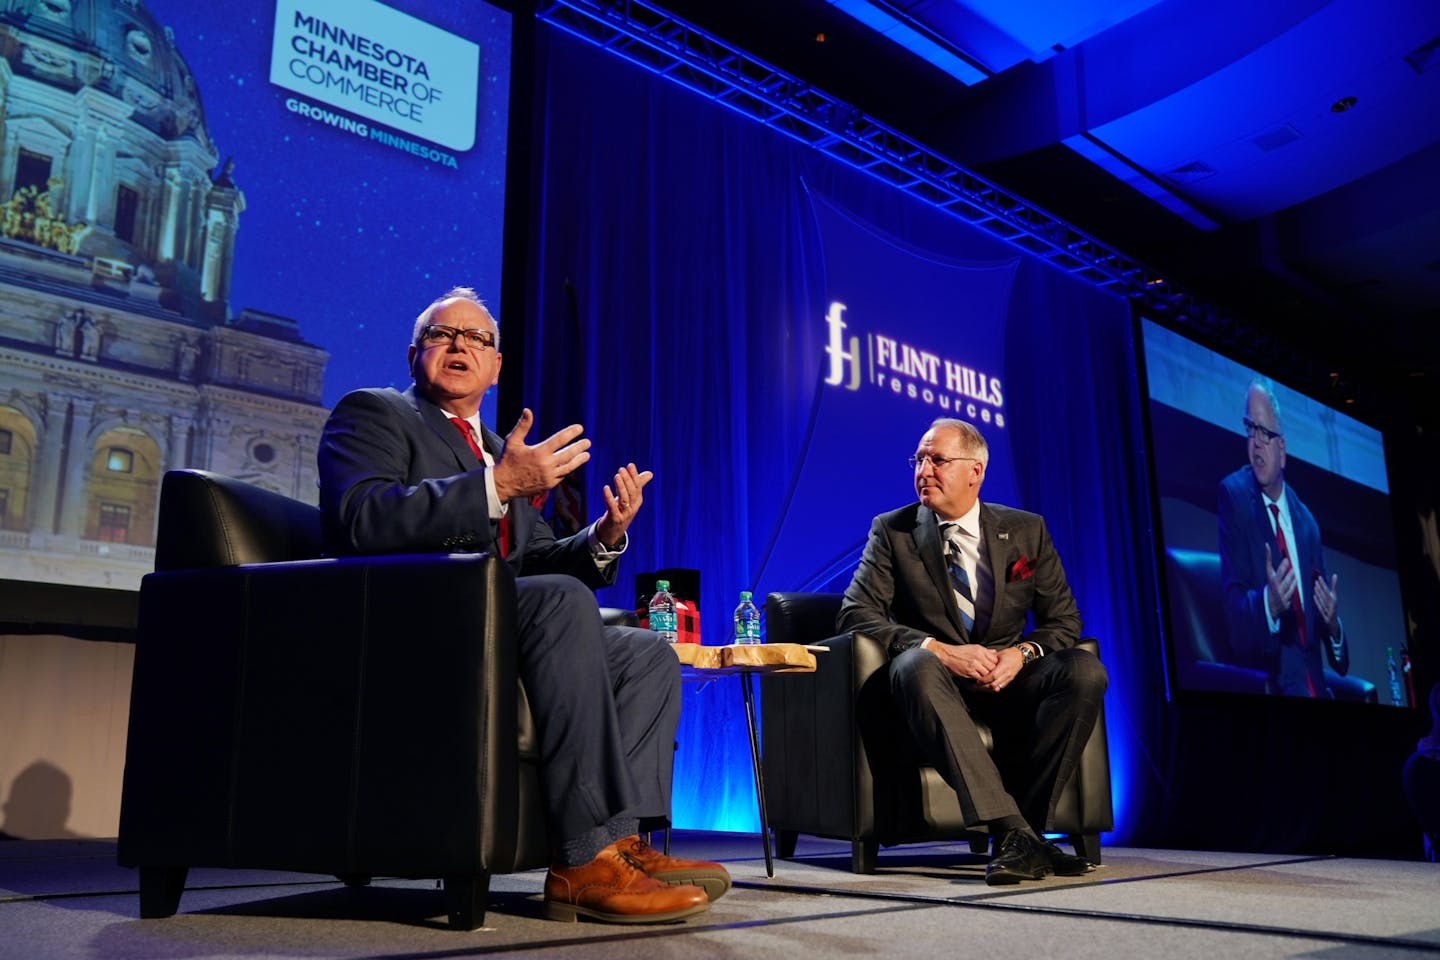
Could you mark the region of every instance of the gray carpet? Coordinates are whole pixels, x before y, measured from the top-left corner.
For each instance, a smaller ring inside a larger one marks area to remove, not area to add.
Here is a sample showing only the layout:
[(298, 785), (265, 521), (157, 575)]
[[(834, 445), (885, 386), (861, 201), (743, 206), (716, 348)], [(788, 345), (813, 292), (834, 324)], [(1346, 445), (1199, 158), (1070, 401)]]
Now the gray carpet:
[(919, 845), (883, 851), (875, 876), (849, 874), (847, 845), (803, 838), (796, 859), (776, 862), (776, 877), (767, 877), (755, 836), (677, 833), (673, 853), (724, 860), (735, 878), (735, 888), (701, 917), (674, 926), (636, 927), (555, 923), (540, 917), (541, 871), (494, 878), (485, 928), (464, 934), (445, 928), (443, 900), (433, 881), (378, 880), (368, 888), (346, 888), (330, 877), (255, 871), (192, 870), (177, 917), (139, 921), (136, 875), (114, 865), (114, 844), (102, 841), (12, 841), (0, 843), (0, 960), (74, 956), (99, 960), (223, 958), (449, 958), (489, 955), (584, 957), (713, 957), (777, 958), (878, 956), (897, 957), (1159, 957), (1165, 960), (1220, 960), (1235, 957), (1440, 957), (1440, 866), (1424, 863), (1275, 855), (1107, 848), (1103, 867), (1089, 875), (991, 889), (983, 883), (983, 860), (961, 845)]

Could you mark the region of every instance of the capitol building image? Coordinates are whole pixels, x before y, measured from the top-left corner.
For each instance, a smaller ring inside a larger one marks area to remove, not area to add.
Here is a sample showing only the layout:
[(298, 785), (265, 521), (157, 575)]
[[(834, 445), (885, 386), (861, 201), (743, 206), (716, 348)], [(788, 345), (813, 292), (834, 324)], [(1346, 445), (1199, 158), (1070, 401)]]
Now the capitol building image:
[(206, 128), (200, 93), (170, 34), (138, 0), (0, 0), (0, 457), (0, 578), (134, 589), (152, 568), (158, 492), (163, 472), (184, 466), (214, 470), (308, 502), (317, 499), (315, 454), (327, 411), (320, 402), (328, 353), (303, 339), (295, 320), (251, 309), (230, 310), (230, 273), (246, 198)]

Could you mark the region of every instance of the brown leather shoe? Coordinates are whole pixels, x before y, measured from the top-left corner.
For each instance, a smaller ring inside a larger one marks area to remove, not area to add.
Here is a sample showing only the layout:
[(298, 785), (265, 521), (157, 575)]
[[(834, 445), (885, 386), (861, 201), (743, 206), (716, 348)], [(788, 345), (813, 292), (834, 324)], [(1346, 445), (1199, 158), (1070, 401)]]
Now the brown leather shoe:
[(645, 873), (652, 878), (668, 884), (686, 884), (702, 887), (711, 903), (723, 895), (731, 888), (731, 879), (725, 867), (713, 862), (670, 857), (656, 850), (640, 836), (633, 835), (618, 842), (619, 849), (634, 858)]
[(649, 877), (641, 868), (638, 860), (621, 849), (621, 842), (606, 847), (589, 863), (572, 867), (552, 866), (546, 876), (544, 896), (544, 914), (548, 919), (575, 922), (582, 916), (610, 923), (657, 923), (677, 921), (705, 911), (710, 907), (705, 891), (696, 886), (668, 884)]

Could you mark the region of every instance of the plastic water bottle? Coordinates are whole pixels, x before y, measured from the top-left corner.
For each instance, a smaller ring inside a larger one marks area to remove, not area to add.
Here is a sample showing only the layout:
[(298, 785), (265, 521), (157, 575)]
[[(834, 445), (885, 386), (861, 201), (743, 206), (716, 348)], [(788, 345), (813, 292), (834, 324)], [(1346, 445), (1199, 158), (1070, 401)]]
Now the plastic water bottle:
[(1403, 705), (1404, 701), (1401, 690), (1397, 663), (1393, 654), (1393, 648), (1387, 647), (1387, 668), (1391, 702), (1396, 705)]
[(734, 644), (758, 644), (762, 642), (760, 628), (760, 614), (752, 599), (752, 593), (748, 591), (740, 591), (740, 601), (734, 612)]
[(670, 584), (668, 580), (658, 580), (656, 586), (656, 592), (649, 601), (648, 610), (648, 628), (659, 634), (664, 641), (672, 644), (677, 642), (677, 626), (675, 600), (670, 591)]

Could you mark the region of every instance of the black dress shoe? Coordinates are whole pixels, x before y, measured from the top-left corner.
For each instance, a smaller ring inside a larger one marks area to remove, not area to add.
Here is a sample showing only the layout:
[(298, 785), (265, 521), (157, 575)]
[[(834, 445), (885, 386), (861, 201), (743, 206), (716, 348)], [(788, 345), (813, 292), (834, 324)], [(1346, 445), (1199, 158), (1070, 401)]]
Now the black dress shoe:
[(1050, 863), (1056, 875), (1067, 877), (1083, 875), (1093, 871), (1096, 866), (1084, 857), (1064, 853), (1055, 843), (1048, 841), (1043, 841), (1044, 848), (1049, 857)]
[(1027, 880), (1040, 880), (1054, 871), (1050, 856), (1043, 842), (1031, 835), (1020, 830), (1011, 830), (1003, 838), (986, 868), (986, 884), (991, 885), (1005, 885)]

